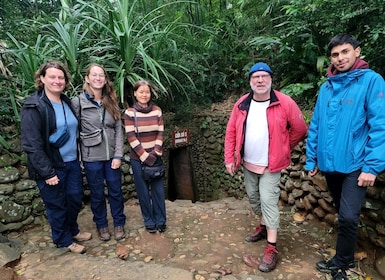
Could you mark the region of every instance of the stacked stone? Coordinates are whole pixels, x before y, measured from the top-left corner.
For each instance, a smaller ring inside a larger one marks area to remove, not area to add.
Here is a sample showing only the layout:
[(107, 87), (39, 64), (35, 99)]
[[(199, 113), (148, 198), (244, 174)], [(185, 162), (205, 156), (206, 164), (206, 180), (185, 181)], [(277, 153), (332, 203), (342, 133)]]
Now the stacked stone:
[[(170, 113), (165, 115), (164, 159), (166, 167), (168, 166), (168, 157), (172, 144), (172, 130), (189, 129), (191, 133), (189, 146), (197, 196), (196, 201), (209, 201), (228, 196), (242, 199), (246, 196), (243, 180), (243, 174), (240, 169), (234, 176), (229, 176), (226, 172), (223, 159), (223, 148), (224, 138), (229, 112), (201, 112), (189, 117), (180, 118)], [(45, 213), (43, 204), (40, 198), (35, 182), (29, 179), (26, 170), (25, 156), (22, 151), (19, 138), (9, 141), (10, 148), (0, 150), (0, 233), (17, 230), (29, 224), (39, 224)], [(334, 207), (332, 198), (328, 190), (324, 177), (319, 173), (311, 179), (303, 168), (306, 161), (304, 140), (296, 146), (292, 153), (292, 163), (287, 169), (283, 170), (280, 184), (281, 192), (280, 204), (292, 206), (294, 211), (302, 214), (308, 219), (318, 219), (326, 222), (332, 226), (337, 226), (338, 216)], [(361, 216), (360, 234), (377, 246), (385, 249), (385, 174), (381, 174), (376, 181), (374, 189), (369, 187)], [(123, 193), (125, 200), (136, 197), (135, 187), (128, 156), (126, 156), (122, 165), (122, 171)], [(89, 199), (89, 191), (84, 177), (85, 199)], [(126, 145), (125, 155), (128, 155), (128, 146)], [(166, 172), (165, 186), (167, 190), (167, 174)], [(11, 129), (16, 132), (16, 127)]]
[(329, 192), (324, 177), (318, 172), (313, 178), (309, 177), (304, 169), (305, 162), (306, 160), (304, 142), (300, 142), (292, 151), (292, 164), (287, 169), (283, 170), (280, 184), (281, 192), (281, 201), (286, 204), (295, 206), (296, 211), (307, 214), (307, 219), (312, 219), (313, 215), (322, 220), (324, 220), (333, 225), (336, 223), (337, 214), (333, 204), (333, 200)]
[[(16, 231), (28, 225), (41, 224), (45, 218), (45, 207), (43, 202), (40, 197), (39, 191), (34, 180), (29, 179), (25, 160), (26, 156), (23, 152), (21, 146), (20, 138), (16, 138), (9, 142), (10, 148), (6, 150), (1, 148), (0, 153), (0, 233), (5, 232)], [(132, 171), (127, 157), (122, 164), (122, 179), (123, 185), (122, 189), (125, 200), (136, 197), (135, 186), (133, 180)], [(84, 177), (84, 192), (85, 196), (84, 201), (88, 201), (90, 193), (85, 176)], [(107, 196), (107, 187), (105, 191)]]
[[(280, 183), (281, 193), (281, 204), (293, 206), (295, 212), (303, 214), (309, 220), (316, 218), (327, 223), (335, 228), (338, 224), (338, 214), (335, 209), (333, 200), (327, 186), (324, 176), (319, 172), (313, 177), (309, 177), (304, 169), (306, 159), (305, 144), (306, 143), (302, 142), (296, 146), (292, 153), (292, 164), (287, 169), (283, 170)], [(382, 173), (377, 179), (374, 187), (368, 188), (360, 219), (359, 236), (368, 239), (374, 244), (385, 249), (385, 173)]]

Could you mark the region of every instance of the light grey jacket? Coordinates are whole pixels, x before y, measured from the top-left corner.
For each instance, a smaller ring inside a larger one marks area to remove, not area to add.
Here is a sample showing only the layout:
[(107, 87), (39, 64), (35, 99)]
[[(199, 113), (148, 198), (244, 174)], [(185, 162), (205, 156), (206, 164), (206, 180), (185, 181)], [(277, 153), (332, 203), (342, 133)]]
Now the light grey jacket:
[[(80, 96), (72, 98), (72, 106), (79, 121), (80, 126), (79, 127), (80, 131), (84, 133), (90, 133), (102, 128), (102, 140), (100, 144), (90, 147), (86, 147), (80, 140), (81, 157), (82, 161), (88, 162), (105, 161), (113, 158), (122, 159), (123, 155), (123, 140), (122, 123), (121, 119), (115, 120), (112, 115), (106, 110), (105, 111), (103, 106), (99, 106), (96, 102), (93, 101), (91, 96), (84, 92), (79, 95)], [(102, 125), (103, 115), (104, 113), (104, 124)]]

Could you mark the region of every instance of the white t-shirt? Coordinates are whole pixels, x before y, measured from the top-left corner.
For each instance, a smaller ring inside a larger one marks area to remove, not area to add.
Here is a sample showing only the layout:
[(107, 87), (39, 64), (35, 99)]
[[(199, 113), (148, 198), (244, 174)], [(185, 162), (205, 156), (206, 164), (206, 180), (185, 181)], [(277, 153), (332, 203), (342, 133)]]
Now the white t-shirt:
[(259, 166), (268, 166), (268, 158), (269, 136), (266, 110), (270, 103), (270, 100), (258, 102), (259, 101), (252, 100), (250, 106), (246, 122), (246, 128), (244, 148), (244, 161), (251, 164)]

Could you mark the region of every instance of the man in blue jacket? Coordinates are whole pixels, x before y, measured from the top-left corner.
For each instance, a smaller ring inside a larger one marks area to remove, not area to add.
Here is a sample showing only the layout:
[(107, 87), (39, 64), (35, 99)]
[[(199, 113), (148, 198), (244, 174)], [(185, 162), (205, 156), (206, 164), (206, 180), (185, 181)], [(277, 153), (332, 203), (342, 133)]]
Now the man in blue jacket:
[(310, 176), (314, 176), (317, 172), (317, 167), (324, 175), (338, 212), (338, 231), (335, 256), (330, 261), (321, 261), (316, 264), (318, 270), (332, 274), (333, 280), (348, 279), (345, 271), (354, 266), (354, 253), (357, 237), (360, 211), (365, 198), (367, 187), (373, 187), (377, 175), (385, 169), (385, 83), (381, 75), (368, 68), (368, 63), (360, 58), (360, 49), (358, 41), (350, 34), (338, 34), (329, 41), (328, 50), (331, 62), (328, 70), (328, 79), (321, 87), (309, 129), (306, 150), (307, 157), (306, 166)]

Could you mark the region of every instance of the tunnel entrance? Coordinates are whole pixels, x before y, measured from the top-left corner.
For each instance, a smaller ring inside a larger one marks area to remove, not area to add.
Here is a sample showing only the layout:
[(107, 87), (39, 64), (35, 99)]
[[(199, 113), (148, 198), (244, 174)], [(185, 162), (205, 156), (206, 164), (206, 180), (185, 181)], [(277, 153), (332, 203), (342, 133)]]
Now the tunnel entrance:
[(177, 199), (191, 200), (193, 202), (197, 201), (196, 200), (194, 173), (194, 168), (193, 168), (190, 154), (190, 150), (191, 150), (189, 146), (184, 146), (182, 147), (173, 149), (169, 151), (169, 157), (168, 180), (168, 198), (171, 202)]

